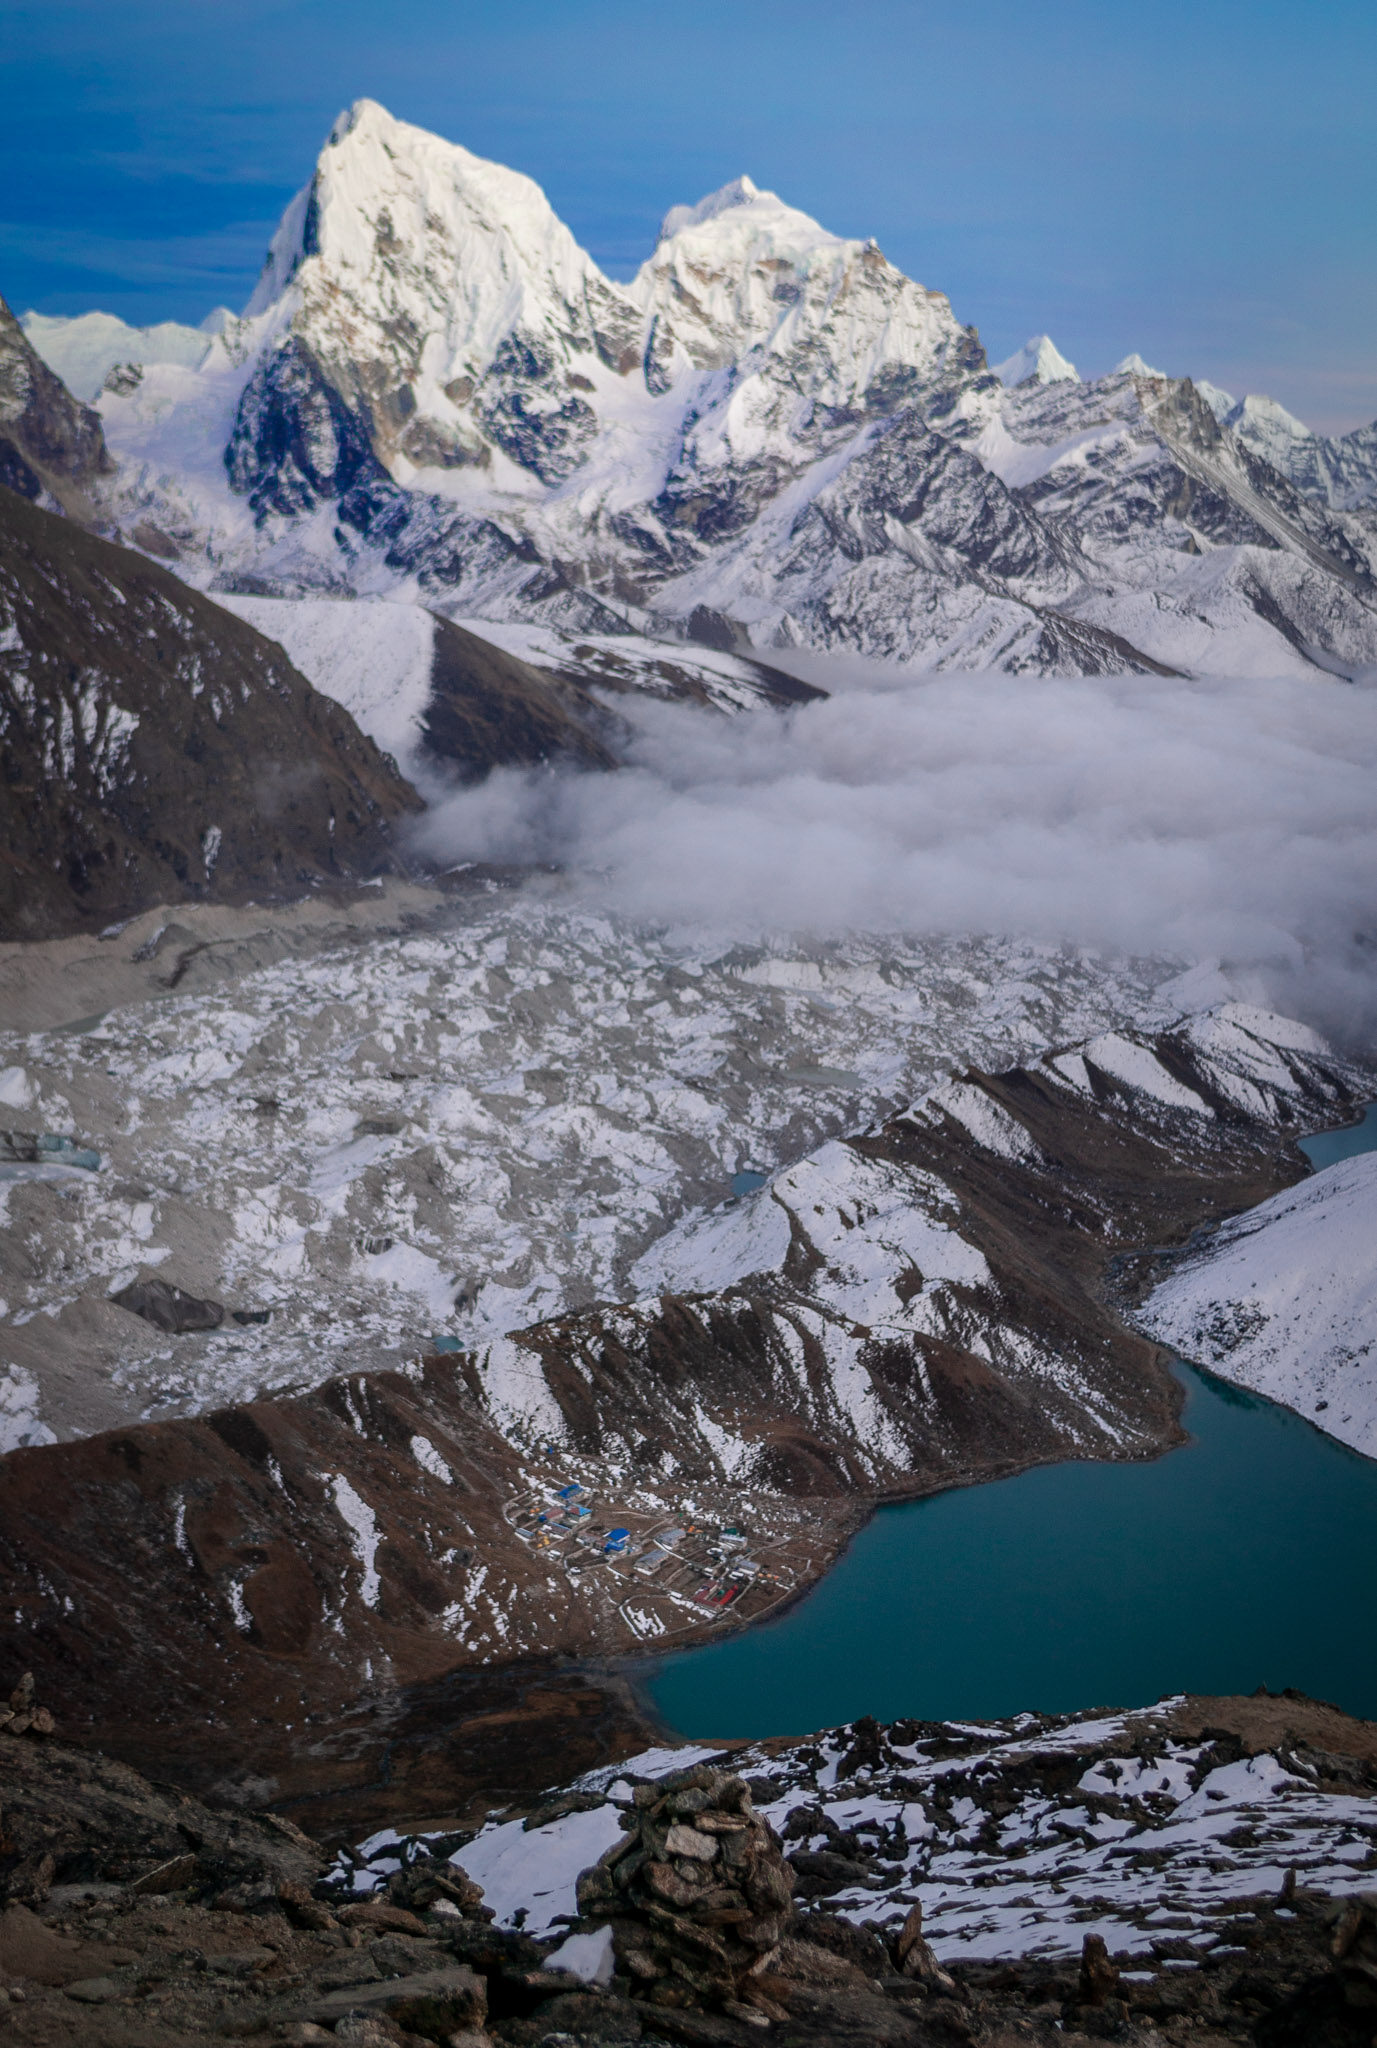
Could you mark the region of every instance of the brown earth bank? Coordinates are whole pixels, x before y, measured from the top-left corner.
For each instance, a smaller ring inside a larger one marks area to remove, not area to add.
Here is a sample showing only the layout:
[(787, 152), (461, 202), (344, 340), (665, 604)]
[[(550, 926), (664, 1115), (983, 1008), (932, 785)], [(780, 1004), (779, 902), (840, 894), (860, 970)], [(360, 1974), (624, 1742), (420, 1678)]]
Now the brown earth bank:
[[(0, 1653), (35, 1674), (71, 1732), (194, 1788), (316, 1811), (321, 1828), (427, 1804), (448, 1773), (451, 1806), (499, 1775), (513, 1792), (614, 1756), (644, 1728), (607, 1664), (764, 1613), (812, 1583), (872, 1506), (1069, 1457), (1153, 1457), (1180, 1440), (1179, 1391), (1160, 1351), (1123, 1327), (1109, 1302), (1124, 1262), (1265, 1198), (1306, 1171), (1288, 1132), (1349, 1113), (1371, 1081), (1321, 1053), (1287, 1054), (1274, 1123), (1239, 1113), (1187, 1033), (1154, 1040), (1159, 1069), (1211, 1095), (1209, 1116), (1148, 1103), (1087, 1058), (1082, 1088), (1060, 1086), (1047, 1063), (965, 1083), (1029, 1141), (1015, 1158), (975, 1145), (953, 1114), (914, 1111), (852, 1141), (855, 1158), (886, 1162), (915, 1201), (935, 1199), (987, 1261), (988, 1281), (944, 1289), (926, 1326), (868, 1331), (839, 1309), (801, 1205), (784, 1265), (713, 1294), (592, 1308), (530, 1329), (480, 1355), (440, 1355), (327, 1382), (308, 1392), (9, 1454), (0, 1496)], [(547, 1519), (559, 1486), (583, 1487), (592, 1530), (631, 1532), (627, 1555), (583, 1550)], [(684, 1559), (656, 1555), (653, 1532), (671, 1527), (704, 1549), (693, 1598), (664, 1590)], [(844, 1345), (868, 1378), (875, 1415), (837, 1401), (825, 1343)], [(742, 1528), (766, 1568), (743, 1589), (712, 1532)], [(542, 1430), (497, 1412), (523, 1386), (540, 1390)], [(899, 1302), (924, 1286), (907, 1268), (892, 1281)], [(749, 1453), (726, 1464), (715, 1448), (728, 1434)]]
[(452, 893), (429, 883), (396, 874), (365, 883), (326, 885), (294, 903), (167, 903), (140, 913), (120, 928), (116, 945), (110, 937), (82, 931), (49, 940), (0, 942), (0, 1016), (9, 1030), (26, 1033), (61, 1031), (115, 1009), (157, 1000), (175, 990), (189, 993), (281, 959), (342, 947), (357, 947), (398, 932), (423, 929), (446, 912)]
[[(1117, 2041), (1129, 2048), (1255, 2043), (1257, 2048), (1368, 2048), (1377, 2020), (1377, 1894), (1287, 1871), (1222, 1898), (1203, 1942), (1179, 1907), (1171, 1855), (1154, 1852), (1136, 1921), (1153, 1936), (1089, 1932), (1058, 1951), (980, 1959), (927, 1940), (921, 1906), (872, 1918), (836, 1909), (829, 1894), (857, 1877), (882, 1886), (884, 1845), (796, 1805), (781, 1838), (766, 1816), (793, 1771), (829, 1756), (830, 1803), (885, 1788), (885, 1771), (920, 1760), (999, 1817), (1023, 1800), (1074, 1802), (1077, 1776), (1117, 1749), (1143, 1761), (1185, 1755), (1205, 1789), (1254, 1757), (1315, 1780), (1314, 1809), (1339, 1792), (1369, 1828), (1377, 1810), (1377, 1728), (1295, 1695), (1181, 1701), (1140, 1715), (967, 1726), (857, 1723), (790, 1747), (768, 1744), (623, 1786), (622, 1838), (578, 1879), (578, 1918), (533, 1937), (495, 1914), (457, 1857), (473, 1831), (461, 1828), (403, 1845), (385, 1881), (337, 1859), (281, 1815), (226, 1811), (63, 1740), (24, 1682), (0, 1717), (0, 2039), (21, 2048), (185, 2048), (230, 2037), (303, 2048), (332, 2041), (361, 2048), (566, 2048), (638, 2042), (745, 2048), (767, 2034), (783, 2048), (990, 2048)], [(576, 1793), (520, 1805), (534, 1850), (562, 1816), (598, 1805), (598, 1795)], [(605, 1950), (607, 1969), (556, 1954), (571, 1925)], [(806, 1837), (818, 1818), (835, 1831), (832, 1854), (810, 1853)], [(1091, 1805), (1147, 1818), (1148, 1802), (1091, 1796)], [(910, 1775), (897, 1784), (912, 1803), (922, 1790)], [(958, 1881), (945, 1903), (962, 1913)], [(730, 1896), (740, 1909), (708, 1910)]]

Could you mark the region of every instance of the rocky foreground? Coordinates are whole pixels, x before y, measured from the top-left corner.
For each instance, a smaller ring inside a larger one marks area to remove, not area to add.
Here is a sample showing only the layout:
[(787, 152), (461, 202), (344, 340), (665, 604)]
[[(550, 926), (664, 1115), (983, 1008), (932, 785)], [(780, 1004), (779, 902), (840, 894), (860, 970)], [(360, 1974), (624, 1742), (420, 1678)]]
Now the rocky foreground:
[(1377, 2019), (1377, 1728), (1295, 1695), (1169, 1702), (1140, 1714), (972, 1724), (858, 1724), (796, 1744), (646, 1754), (474, 1829), (391, 1830), (334, 1856), (280, 1816), (217, 1810), (93, 1752), (64, 1747), (26, 1683), (0, 1713), (0, 2039), (25, 2047), (79, 2041), (94, 2048), (171, 2048), (228, 2037), (300, 2044), (545, 2048), (632, 2041), (846, 2048), (1011, 2048), (1018, 2042), (1257, 2043), (1262, 2048), (1366, 2048)]

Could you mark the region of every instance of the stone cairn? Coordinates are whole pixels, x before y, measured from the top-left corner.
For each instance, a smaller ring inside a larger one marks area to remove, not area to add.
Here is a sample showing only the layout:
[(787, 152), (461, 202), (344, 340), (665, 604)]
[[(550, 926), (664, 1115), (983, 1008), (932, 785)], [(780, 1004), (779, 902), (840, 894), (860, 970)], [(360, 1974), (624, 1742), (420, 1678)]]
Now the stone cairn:
[(770, 1994), (770, 1971), (791, 1913), (793, 1879), (777, 1836), (755, 1812), (744, 1780), (701, 1765), (636, 1788), (624, 1838), (578, 1879), (578, 1907), (586, 1922), (611, 1927), (618, 1971), (630, 1981), (631, 1995), (661, 2007), (713, 2007), (756, 2024), (788, 2016)]

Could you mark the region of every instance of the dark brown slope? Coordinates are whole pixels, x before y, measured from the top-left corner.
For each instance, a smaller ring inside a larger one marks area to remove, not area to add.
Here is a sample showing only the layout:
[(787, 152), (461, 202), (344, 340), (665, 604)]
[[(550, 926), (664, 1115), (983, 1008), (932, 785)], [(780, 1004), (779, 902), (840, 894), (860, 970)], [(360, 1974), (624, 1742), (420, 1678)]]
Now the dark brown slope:
[(106, 448), (98, 413), (77, 401), (54, 372), (38, 356), (5, 302), (0, 298), (0, 483), (34, 501), (46, 493), (76, 516), (90, 516), (89, 490), (98, 478), (113, 473), (114, 464)]
[(477, 780), (498, 766), (534, 766), (554, 762), (596, 769), (615, 768), (616, 760), (596, 731), (608, 718), (579, 685), (552, 678), (491, 643), (436, 614), (430, 699), (424, 722), (425, 747), (433, 759), (466, 781)]
[(146, 559), (0, 488), (0, 939), (46, 938), (102, 925), (160, 902), (293, 895), (322, 880), (365, 877), (399, 867), (392, 826), (421, 805), (413, 790), (343, 709), (317, 692), (294, 670), (279, 647)]

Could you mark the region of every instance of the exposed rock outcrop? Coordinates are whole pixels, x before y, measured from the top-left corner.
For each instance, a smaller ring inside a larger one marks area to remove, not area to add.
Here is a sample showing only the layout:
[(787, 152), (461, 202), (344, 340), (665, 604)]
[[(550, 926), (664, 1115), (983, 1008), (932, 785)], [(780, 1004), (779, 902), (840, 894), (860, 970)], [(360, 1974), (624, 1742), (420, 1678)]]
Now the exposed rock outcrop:
[(578, 684), (554, 679), (499, 647), (439, 616), (435, 618), (430, 695), (423, 722), (423, 749), (436, 763), (466, 781), (477, 780), (498, 766), (532, 766), (558, 763), (601, 770), (617, 766), (615, 755), (598, 733), (609, 719)]
[(4, 301), (0, 299), (0, 485), (31, 500), (46, 499), (79, 516), (92, 515), (91, 490), (100, 480), (113, 474), (115, 466), (106, 447), (99, 414), (74, 399), (61, 380), (38, 355)]

